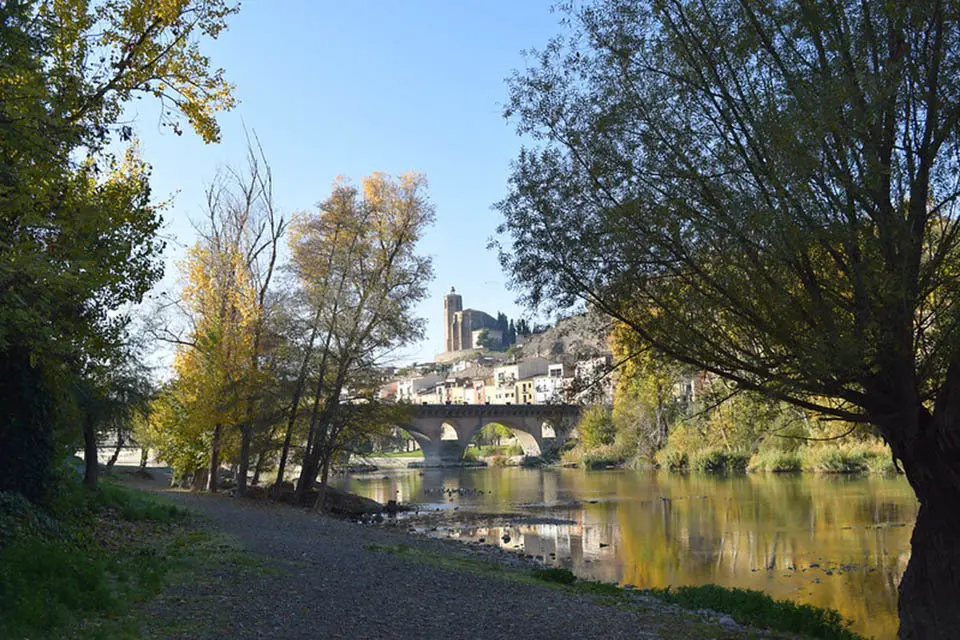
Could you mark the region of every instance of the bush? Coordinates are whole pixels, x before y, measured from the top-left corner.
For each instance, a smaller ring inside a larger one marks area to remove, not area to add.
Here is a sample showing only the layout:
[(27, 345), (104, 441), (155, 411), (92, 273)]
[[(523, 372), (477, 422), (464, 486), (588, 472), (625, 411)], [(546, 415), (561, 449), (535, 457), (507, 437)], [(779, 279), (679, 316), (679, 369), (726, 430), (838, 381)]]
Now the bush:
[(599, 405), (594, 405), (585, 410), (577, 427), (581, 442), (587, 450), (614, 444), (616, 437), (616, 428), (612, 416), (612, 409)]
[(692, 462), (692, 466), (696, 471), (712, 473), (745, 472), (749, 458), (746, 454), (728, 452), (720, 449), (708, 449), (694, 454)]
[(780, 473), (783, 472), (799, 472), (802, 468), (802, 459), (800, 453), (775, 450), (766, 450), (768, 451), (759, 452), (750, 458), (747, 469), (750, 471), (756, 471)]
[(689, 456), (685, 451), (681, 451), (677, 449), (664, 449), (657, 453), (655, 457), (657, 464), (661, 467), (673, 471), (683, 471), (689, 469)]
[(624, 462), (625, 457), (622, 451), (614, 445), (608, 445), (588, 450), (583, 452), (580, 458), (580, 464), (587, 469), (601, 469), (618, 465)]

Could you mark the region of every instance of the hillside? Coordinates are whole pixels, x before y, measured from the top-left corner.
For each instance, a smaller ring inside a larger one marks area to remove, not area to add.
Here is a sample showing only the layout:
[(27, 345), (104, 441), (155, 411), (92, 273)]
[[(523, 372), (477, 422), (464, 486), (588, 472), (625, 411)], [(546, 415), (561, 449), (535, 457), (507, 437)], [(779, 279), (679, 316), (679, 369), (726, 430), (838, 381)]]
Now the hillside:
[(585, 313), (560, 320), (555, 326), (545, 331), (518, 339), (518, 346), (522, 351), (522, 357), (541, 357), (571, 365), (577, 361), (610, 353), (606, 340), (608, 333), (608, 321), (598, 313)]

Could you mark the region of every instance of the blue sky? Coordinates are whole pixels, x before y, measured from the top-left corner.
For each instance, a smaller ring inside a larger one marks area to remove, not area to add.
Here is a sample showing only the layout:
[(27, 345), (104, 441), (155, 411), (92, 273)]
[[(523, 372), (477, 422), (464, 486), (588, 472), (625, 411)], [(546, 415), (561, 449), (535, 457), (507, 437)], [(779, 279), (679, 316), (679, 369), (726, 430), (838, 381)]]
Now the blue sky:
[(167, 231), (178, 239), (169, 247), (164, 290), (175, 288), (175, 263), (195, 237), (189, 221), (202, 215), (202, 192), (222, 164), (244, 164), (243, 124), (257, 132), (274, 172), (275, 198), (283, 214), (311, 208), (328, 195), (330, 185), (339, 174), (358, 179), (376, 170), (395, 175), (411, 169), (426, 173), (438, 218), (422, 244), (422, 252), (433, 256), (436, 276), (420, 314), (428, 319), (427, 340), (401, 354), (400, 362), (429, 360), (442, 349), (441, 297), (455, 285), (466, 307), (521, 316), (495, 254), (485, 248), (501, 217), (490, 206), (505, 194), (510, 161), (517, 155), (521, 142), (502, 115), (510, 72), (525, 66), (524, 49), (541, 48), (559, 29), (560, 15), (550, 11), (551, 0), (462, 2), (441, 0), (344, 2), (277, 0), (270, 2), (248, 0), (217, 41), (202, 43), (215, 66), (221, 66), (235, 86), (240, 106), (220, 118), (224, 142), (206, 146), (190, 131), (179, 137), (157, 125), (157, 106), (138, 101), (135, 124), (145, 158), (153, 165), (154, 198), (165, 199), (175, 193), (172, 209), (167, 211)]

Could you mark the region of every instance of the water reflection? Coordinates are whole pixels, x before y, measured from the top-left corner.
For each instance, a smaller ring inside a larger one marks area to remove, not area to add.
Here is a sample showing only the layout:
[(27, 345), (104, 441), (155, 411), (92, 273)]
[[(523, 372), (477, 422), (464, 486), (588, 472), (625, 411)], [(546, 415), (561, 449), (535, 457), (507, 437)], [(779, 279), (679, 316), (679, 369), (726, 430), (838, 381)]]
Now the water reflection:
[[(404, 470), (339, 479), (342, 487), (383, 502), (390, 499), (423, 504), (426, 508), (513, 514), (489, 526), (482, 522), (447, 528), (441, 526), (433, 533), (501, 545), (570, 569), (580, 576), (642, 587), (710, 583), (762, 590), (773, 596), (834, 608), (855, 621), (855, 630), (882, 639), (896, 636), (896, 588), (909, 556), (909, 540), (917, 506), (908, 484), (900, 478), (793, 475), (751, 475), (726, 478), (618, 471), (491, 469)], [(575, 524), (524, 524), (532, 515), (571, 521)]]

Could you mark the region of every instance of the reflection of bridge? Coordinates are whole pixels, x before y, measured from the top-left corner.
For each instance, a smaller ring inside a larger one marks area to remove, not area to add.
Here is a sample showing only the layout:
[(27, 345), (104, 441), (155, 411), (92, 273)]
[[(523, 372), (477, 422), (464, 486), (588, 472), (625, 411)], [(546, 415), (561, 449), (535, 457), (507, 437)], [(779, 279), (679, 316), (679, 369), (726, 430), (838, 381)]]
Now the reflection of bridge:
[(423, 453), (426, 466), (458, 462), (476, 433), (485, 426), (492, 423), (502, 424), (514, 433), (527, 455), (539, 455), (562, 444), (564, 435), (569, 433), (580, 413), (580, 407), (576, 405), (451, 405), (426, 404), (412, 406), (410, 423), (402, 426), (418, 443)]

